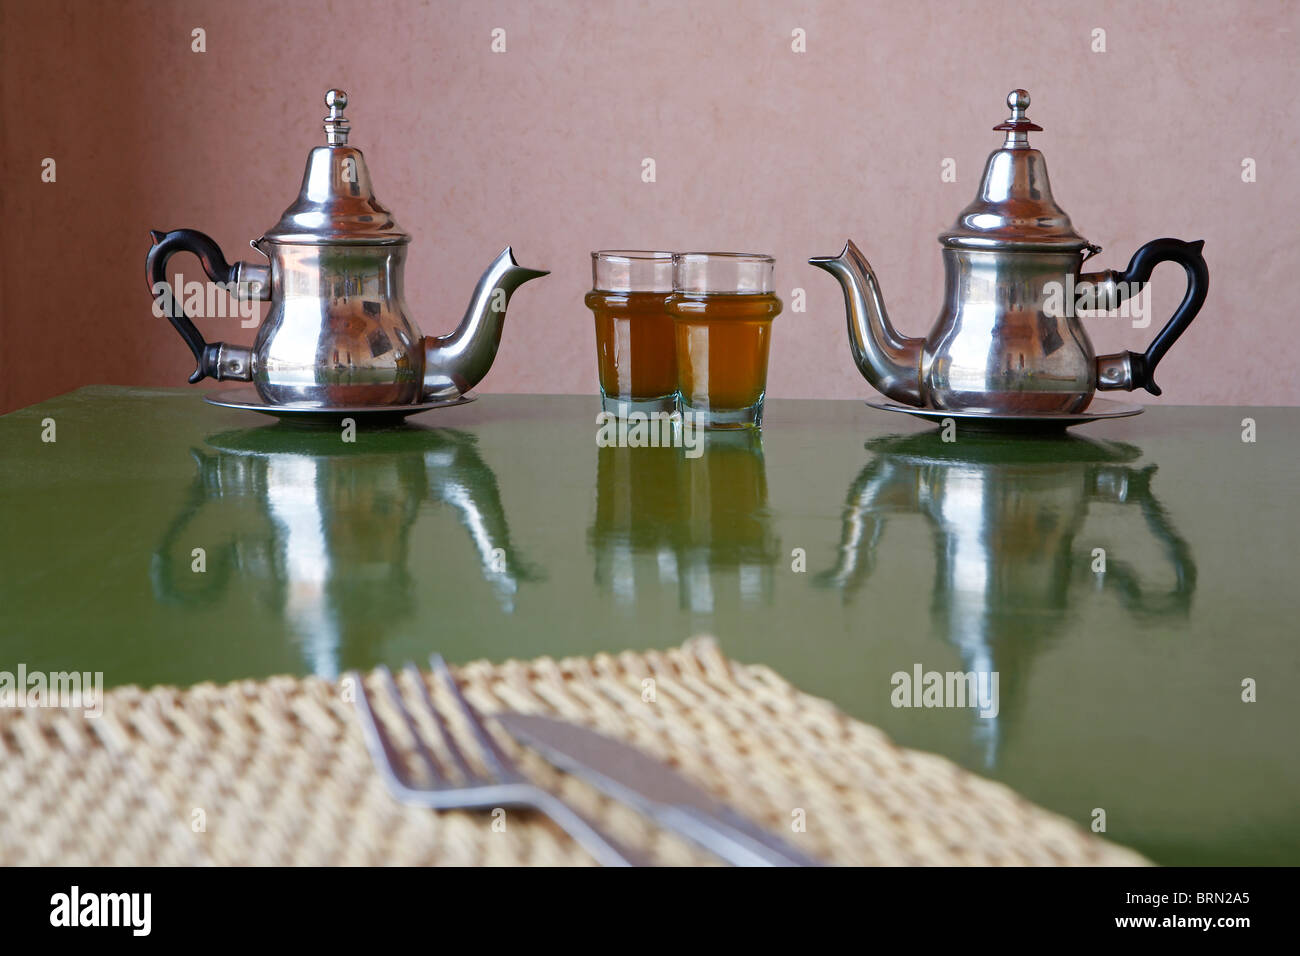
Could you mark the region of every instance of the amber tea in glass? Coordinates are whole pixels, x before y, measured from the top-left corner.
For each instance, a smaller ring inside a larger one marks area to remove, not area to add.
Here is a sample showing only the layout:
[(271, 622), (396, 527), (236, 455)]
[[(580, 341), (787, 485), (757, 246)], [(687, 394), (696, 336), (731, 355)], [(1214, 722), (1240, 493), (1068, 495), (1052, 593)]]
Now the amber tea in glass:
[(674, 321), (679, 400), (683, 415), (692, 414), (707, 428), (742, 428), (760, 426), (765, 395), (772, 322), (783, 306), (773, 291), (774, 260), (770, 256), (726, 253), (682, 253), (674, 257), (674, 294), (667, 300), (667, 311)]
[(604, 410), (621, 415), (633, 412), (673, 412), (676, 408), (677, 379), (673, 322), (665, 310), (666, 299), (673, 293), (672, 256), (670, 252), (628, 250), (604, 250), (593, 253), (593, 289), (584, 300), (595, 316), (599, 382)]

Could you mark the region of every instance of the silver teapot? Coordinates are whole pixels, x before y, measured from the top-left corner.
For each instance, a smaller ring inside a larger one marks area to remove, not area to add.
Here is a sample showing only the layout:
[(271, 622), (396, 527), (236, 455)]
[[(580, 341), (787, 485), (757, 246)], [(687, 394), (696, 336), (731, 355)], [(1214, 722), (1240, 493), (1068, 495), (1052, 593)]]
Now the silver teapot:
[[(330, 90), (324, 99), (330, 111), (323, 121), (327, 144), (311, 150), (299, 195), (272, 230), (250, 244), (270, 262), (227, 262), (215, 241), (197, 230), (153, 231), (146, 271), (151, 292), (165, 301), (166, 315), (192, 350), (198, 367), (188, 379), (192, 384), (204, 379), (252, 381), (265, 403), (329, 407), (401, 405), (457, 398), (486, 376), (497, 353), (508, 300), (518, 285), (549, 273), (519, 266), (508, 246), (480, 278), (460, 325), (446, 336), (424, 337), (410, 317), (404, 299), (403, 268), (410, 237), (375, 197), (362, 152), (348, 143), (347, 96), (342, 90)], [(172, 254), (195, 253), (211, 282), (222, 283), (240, 298), (269, 300), (272, 304), (251, 348), (204, 340), (167, 283), (166, 266)]]
[[(1016, 89), (1007, 96), (1011, 117), (993, 129), (1006, 132), (1004, 143), (987, 161), (978, 195), (941, 239), (946, 276), (945, 301), (927, 338), (902, 337), (890, 323), (877, 280), (867, 260), (850, 240), (838, 257), (814, 257), (810, 263), (834, 275), (844, 290), (852, 355), (863, 376), (883, 394), (903, 405), (941, 410), (985, 412), (993, 415), (1080, 413), (1090, 404), (1095, 390), (1144, 388), (1156, 396), (1162, 392), (1153, 379), (1156, 365), (1201, 309), (1208, 287), (1208, 270), (1201, 253), (1203, 241), (1155, 240), (1138, 249), (1123, 272), (1080, 273), (1082, 264), (1101, 249), (1080, 237), (1053, 198), (1043, 155), (1028, 144), (1028, 132), (1042, 129), (1028, 120), (1029, 93)], [(1175, 261), (1185, 268), (1189, 286), (1179, 308), (1144, 353), (1127, 352), (1096, 356), (1071, 300), (1070, 290), (1078, 290), (1083, 311), (1117, 308), (1147, 281), (1158, 262)]]

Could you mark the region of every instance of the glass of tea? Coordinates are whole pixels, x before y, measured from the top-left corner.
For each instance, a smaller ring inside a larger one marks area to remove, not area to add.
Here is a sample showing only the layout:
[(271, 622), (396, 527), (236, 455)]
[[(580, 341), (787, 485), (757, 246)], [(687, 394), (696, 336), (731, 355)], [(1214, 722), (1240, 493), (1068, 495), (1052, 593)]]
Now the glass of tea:
[(665, 305), (674, 322), (679, 400), (683, 415), (692, 414), (707, 428), (743, 428), (760, 426), (765, 395), (772, 321), (783, 307), (773, 290), (774, 258), (765, 255), (724, 253), (679, 253), (674, 256), (674, 292)]
[(586, 295), (585, 303), (594, 312), (601, 396), (604, 410), (621, 416), (631, 412), (675, 412), (677, 384), (673, 322), (665, 310), (665, 302), (673, 292), (673, 255), (670, 251), (604, 250), (592, 253), (593, 290)]

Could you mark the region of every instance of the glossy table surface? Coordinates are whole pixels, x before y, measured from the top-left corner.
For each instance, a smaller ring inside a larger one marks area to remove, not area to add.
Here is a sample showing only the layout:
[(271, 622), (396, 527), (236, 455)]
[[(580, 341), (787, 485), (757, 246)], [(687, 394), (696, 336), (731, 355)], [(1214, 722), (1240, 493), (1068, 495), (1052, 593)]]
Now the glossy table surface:
[[(218, 682), (283, 673), (335, 675), (348, 668), (423, 659), (436, 649), (455, 662), (675, 646), (694, 634), (713, 633), (732, 659), (762, 663), (911, 747), (939, 753), (1087, 826), (1104, 809), (1107, 836), (1168, 864), (1300, 863), (1300, 655), (1297, 651), (1300, 419), (1296, 409), (1153, 407), (1136, 418), (1085, 425), (1060, 438), (943, 437), (935, 426), (852, 402), (771, 401), (762, 434), (710, 434), (698, 459), (680, 449), (598, 447), (595, 397), (483, 396), (475, 403), (413, 417), (407, 426), (341, 437), (203, 403), (200, 390), (91, 387), (0, 417), (0, 670), (102, 671), (107, 685)], [(968, 708), (895, 707), (893, 674), (996, 671), (1000, 683), (996, 717)], [(1257, 701), (1242, 701), (1245, 679), (1257, 681)], [(1254, 419), (1256, 441), (1243, 442), (1243, 418)]]

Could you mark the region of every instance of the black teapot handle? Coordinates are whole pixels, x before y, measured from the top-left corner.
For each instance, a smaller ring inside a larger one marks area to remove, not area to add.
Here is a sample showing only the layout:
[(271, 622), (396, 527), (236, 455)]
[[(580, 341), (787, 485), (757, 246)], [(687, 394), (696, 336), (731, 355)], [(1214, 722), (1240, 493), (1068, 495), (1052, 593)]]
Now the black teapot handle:
[[(1117, 589), (1121, 601), (1126, 608), (1136, 613), (1156, 617), (1188, 613), (1197, 584), (1197, 568), (1191, 547), (1175, 528), (1172, 520), (1151, 490), (1152, 479), (1158, 469), (1153, 463), (1139, 470), (1125, 466), (1100, 468), (1092, 474), (1093, 488), (1090, 495), (1093, 499), (1118, 504), (1137, 504), (1148, 528), (1163, 547), (1175, 577), (1175, 585), (1165, 594), (1148, 595), (1144, 591), (1138, 573), (1130, 564), (1114, 559), (1109, 560), (1103, 583)], [(1124, 480), (1116, 485), (1107, 480), (1115, 475)], [(1081, 566), (1085, 573), (1090, 569), (1086, 559)]]
[(212, 604), (224, 591), (229, 581), (235, 548), (232, 542), (228, 542), (212, 556), (211, 569), (203, 575), (191, 575), (189, 579), (201, 587), (184, 588), (177, 574), (173, 550), (182, 533), (210, 500), (220, 496), (218, 471), (219, 459), (192, 447), (190, 454), (198, 470), (184, 509), (173, 519), (153, 555), (150, 572), (154, 595), (158, 600), (168, 604)]
[(232, 292), (241, 298), (270, 298), (265, 268), (242, 262), (228, 263), (216, 242), (204, 233), (190, 229), (179, 229), (166, 233), (156, 230), (151, 231), (152, 244), (147, 257), (147, 279), (151, 295), (166, 302), (169, 321), (189, 346), (196, 360), (196, 369), (188, 378), (191, 385), (207, 377), (248, 381), (252, 378), (250, 349), (218, 342), (208, 344), (185, 311), (182, 299), (171, 288), (167, 275), (167, 263), (176, 253), (189, 252), (197, 257), (210, 281), (230, 285)]
[(1161, 395), (1161, 390), (1154, 380), (1154, 371), (1159, 361), (1195, 318), (1204, 303), (1208, 288), (1208, 268), (1202, 254), (1203, 240), (1188, 242), (1171, 238), (1160, 238), (1147, 243), (1134, 254), (1124, 272), (1113, 275), (1116, 283), (1144, 283), (1149, 280), (1156, 265), (1166, 261), (1177, 262), (1184, 267), (1188, 279), (1187, 290), (1181, 304), (1144, 353), (1125, 352), (1097, 357), (1098, 390), (1104, 390), (1144, 388), (1153, 395)]

